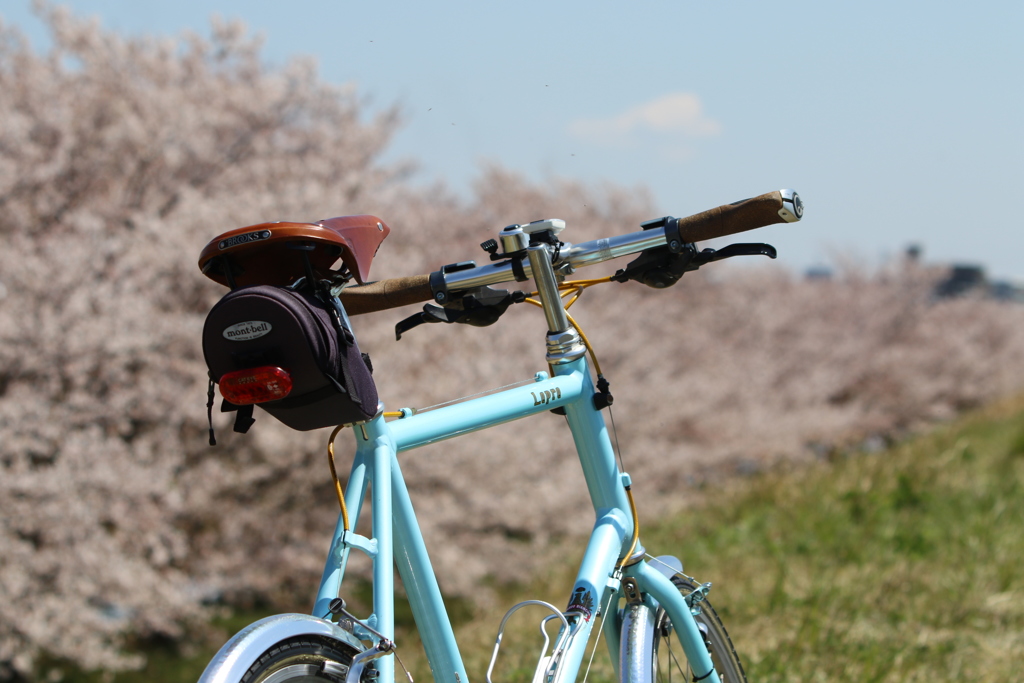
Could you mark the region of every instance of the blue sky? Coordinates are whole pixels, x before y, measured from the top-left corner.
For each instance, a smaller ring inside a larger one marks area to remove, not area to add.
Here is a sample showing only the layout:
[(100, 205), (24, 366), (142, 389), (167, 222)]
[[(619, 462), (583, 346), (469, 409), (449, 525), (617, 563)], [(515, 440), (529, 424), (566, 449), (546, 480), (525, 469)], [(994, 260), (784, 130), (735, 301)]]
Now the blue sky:
[[(923, 244), (926, 261), (985, 264), (994, 276), (1024, 280), (1024, 222), (1017, 204), (1024, 192), (1024, 2), (863, 1), (859, 2), (548, 2), (390, 2), (301, 0), (279, 3), (230, 0), (70, 0), (64, 4), (121, 32), (173, 35), (187, 29), (206, 33), (211, 15), (240, 19), (266, 39), (265, 57), (279, 63), (296, 54), (314, 55), (326, 81), (355, 83), (372, 108), (400, 104), (406, 120), (388, 155), (418, 161), (420, 181), (441, 177), (457, 190), (465, 192), (483, 164), (494, 161), (541, 182), (554, 176), (650, 187), (661, 213), (684, 215), (780, 187), (797, 188), (808, 207), (803, 223), (759, 230), (758, 237), (779, 247), (780, 261), (800, 270), (842, 254), (872, 266), (899, 255), (909, 243)], [(42, 45), (43, 33), (26, 0), (2, 0), (0, 15)], [(531, 221), (535, 216), (509, 216), (507, 222)]]

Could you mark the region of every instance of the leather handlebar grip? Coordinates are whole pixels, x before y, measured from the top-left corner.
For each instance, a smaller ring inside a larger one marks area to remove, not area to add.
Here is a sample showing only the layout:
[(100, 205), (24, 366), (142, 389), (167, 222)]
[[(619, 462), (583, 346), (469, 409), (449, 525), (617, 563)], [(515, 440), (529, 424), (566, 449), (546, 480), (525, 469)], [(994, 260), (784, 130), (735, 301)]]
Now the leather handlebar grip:
[(364, 285), (348, 287), (341, 292), (340, 298), (348, 314), (355, 315), (375, 312), (431, 300), (433, 296), (429, 281), (430, 274), (419, 275), (382, 280)]
[(764, 194), (756, 197), (721, 206), (678, 220), (678, 233), (683, 242), (697, 242), (742, 232), (778, 223), (798, 221), (802, 215), (803, 208), (798, 196), (792, 190), (782, 190)]

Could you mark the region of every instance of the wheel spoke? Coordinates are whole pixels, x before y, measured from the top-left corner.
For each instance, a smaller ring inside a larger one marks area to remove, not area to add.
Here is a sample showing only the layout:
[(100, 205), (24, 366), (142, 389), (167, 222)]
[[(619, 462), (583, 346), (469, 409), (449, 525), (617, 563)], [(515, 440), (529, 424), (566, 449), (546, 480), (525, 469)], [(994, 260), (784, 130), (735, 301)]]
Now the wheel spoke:
[(669, 677), (671, 682), (671, 673), (673, 669), (673, 663), (675, 668), (683, 678), (684, 682), (687, 678), (686, 673), (682, 665), (679, 661), (673, 648), (669, 647), (668, 650), (668, 656), (670, 660), (669, 667)]

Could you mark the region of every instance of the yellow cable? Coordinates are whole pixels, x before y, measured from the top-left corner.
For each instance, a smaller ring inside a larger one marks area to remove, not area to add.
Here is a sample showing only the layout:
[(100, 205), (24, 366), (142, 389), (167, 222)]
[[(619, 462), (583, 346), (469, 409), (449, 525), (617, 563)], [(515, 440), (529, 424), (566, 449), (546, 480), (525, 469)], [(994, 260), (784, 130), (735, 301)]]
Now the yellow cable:
[(566, 312), (566, 317), (576, 330), (585, 346), (590, 354), (594, 364), (596, 374), (599, 376), (603, 375), (600, 365), (592, 346), (579, 324), (574, 319), (574, 318)]
[(560, 283), (559, 287), (563, 288), (588, 287), (613, 281), (611, 276), (606, 276), (606, 277), (583, 280), (577, 280), (567, 281)]
[(571, 295), (567, 302), (565, 303), (564, 308), (567, 310), (581, 297), (584, 287), (578, 287)]
[(350, 529), (349, 519), (346, 505), (344, 497), (336, 471), (334, 455), (334, 442), (337, 435), (344, 427), (344, 425), (339, 425), (333, 431), (329, 439), (328, 448), (328, 455), (331, 472), (337, 497), (340, 505), (343, 522), (343, 527), (346, 532)]
[[(613, 281), (610, 275), (606, 277), (587, 280), (579, 280), (565, 281), (558, 284), (558, 290), (576, 290), (578, 294), (584, 289), (595, 285), (602, 284)], [(538, 296), (539, 292), (537, 291), (527, 293), (528, 297)]]
[(639, 519), (637, 510), (630, 486), (626, 486), (625, 488), (633, 520), (634, 527), (630, 546), (629, 550), (618, 565), (621, 570), (633, 555), (639, 540)]

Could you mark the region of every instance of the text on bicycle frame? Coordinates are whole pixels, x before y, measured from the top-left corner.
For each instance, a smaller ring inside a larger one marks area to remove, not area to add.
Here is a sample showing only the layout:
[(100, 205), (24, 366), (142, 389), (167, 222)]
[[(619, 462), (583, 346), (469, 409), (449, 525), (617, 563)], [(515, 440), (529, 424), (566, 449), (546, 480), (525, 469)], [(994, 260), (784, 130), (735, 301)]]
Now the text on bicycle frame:
[(552, 389), (543, 391), (538, 394), (534, 392), (530, 392), (534, 399), (534, 406), (544, 405), (549, 403), (554, 400), (560, 399), (562, 397), (560, 389), (561, 388), (555, 387)]

